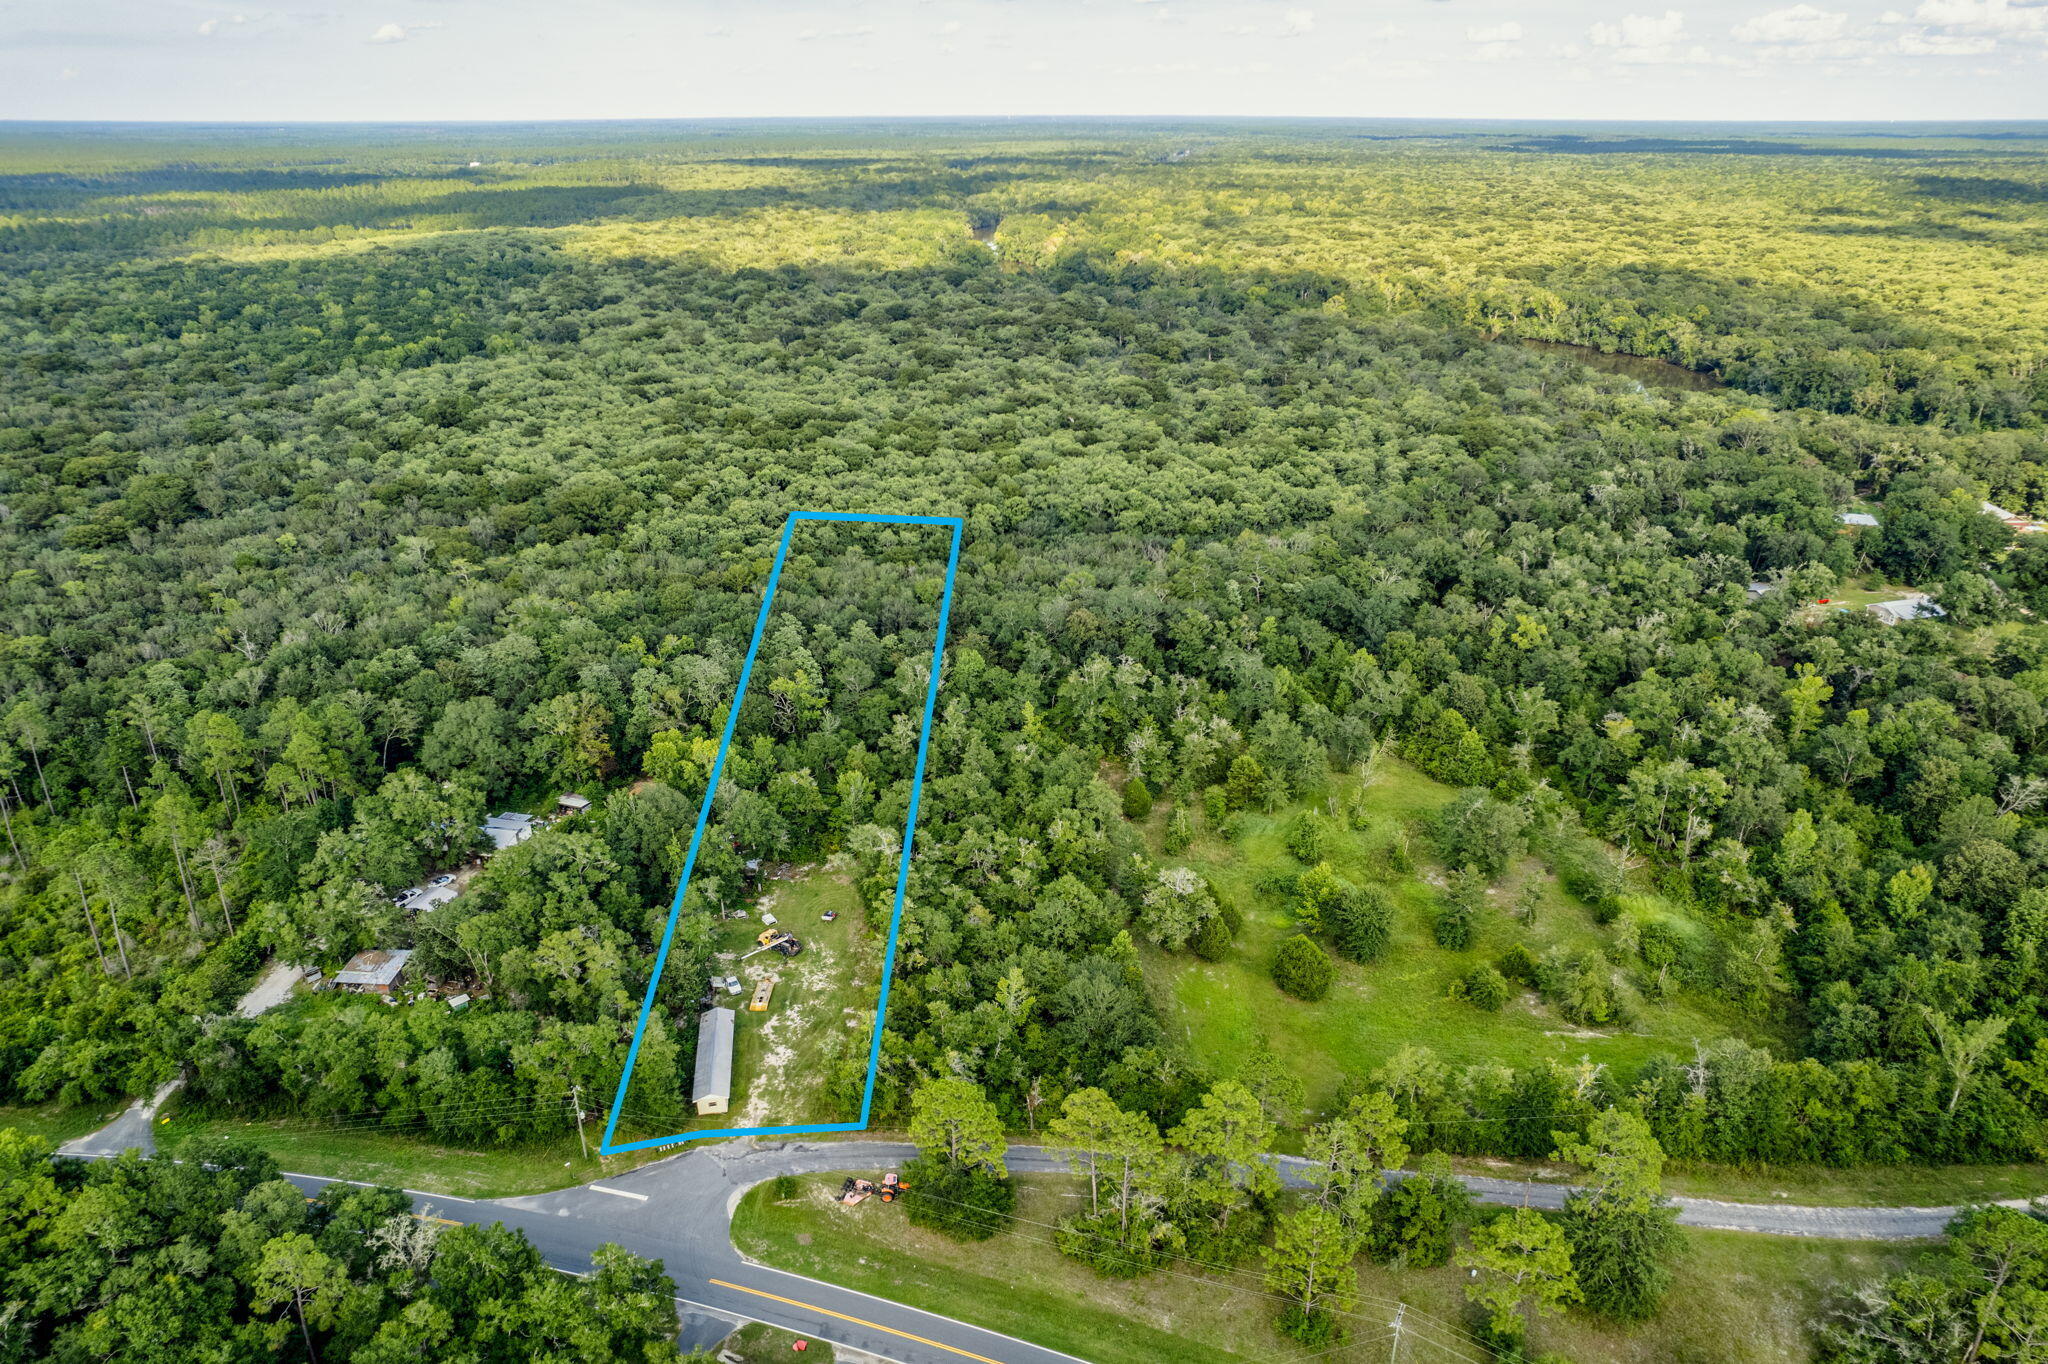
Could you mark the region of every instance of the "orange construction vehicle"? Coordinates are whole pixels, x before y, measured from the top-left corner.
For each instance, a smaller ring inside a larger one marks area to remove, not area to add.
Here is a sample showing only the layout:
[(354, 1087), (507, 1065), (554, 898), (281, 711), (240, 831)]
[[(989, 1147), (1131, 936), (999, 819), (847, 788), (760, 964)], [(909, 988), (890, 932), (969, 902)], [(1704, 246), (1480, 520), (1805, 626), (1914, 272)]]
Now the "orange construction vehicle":
[(896, 1172), (892, 1171), (887, 1173), (879, 1183), (861, 1177), (849, 1177), (845, 1179), (839, 1201), (848, 1206), (857, 1205), (872, 1196), (877, 1196), (886, 1203), (895, 1201), (910, 1187), (900, 1181)]

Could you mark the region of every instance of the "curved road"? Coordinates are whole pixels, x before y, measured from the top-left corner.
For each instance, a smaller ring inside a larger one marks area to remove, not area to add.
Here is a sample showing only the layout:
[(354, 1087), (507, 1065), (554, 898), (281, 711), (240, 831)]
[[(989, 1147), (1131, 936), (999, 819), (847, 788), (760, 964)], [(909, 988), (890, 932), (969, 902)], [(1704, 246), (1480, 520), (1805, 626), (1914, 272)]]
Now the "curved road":
[[(1005, 1335), (749, 1261), (730, 1242), (730, 1216), (745, 1190), (777, 1175), (899, 1168), (917, 1153), (909, 1144), (868, 1141), (738, 1141), (698, 1147), (622, 1175), (550, 1194), (494, 1200), (471, 1200), (412, 1191), (416, 1210), (459, 1222), (498, 1221), (524, 1231), (554, 1268), (585, 1273), (598, 1246), (612, 1241), (646, 1258), (662, 1260), (677, 1287), (686, 1347), (702, 1348), (721, 1338), (736, 1319), (756, 1320), (902, 1364), (1072, 1364), (1073, 1357)], [(1938, 1236), (1956, 1208), (1778, 1206), (1676, 1198), (1680, 1223), (1695, 1227), (1834, 1239), (1881, 1240)], [(1560, 1208), (1571, 1186), (1459, 1176), (1482, 1202)], [(115, 1140), (140, 1135), (126, 1144), (151, 1147), (145, 1113), (132, 1112), (106, 1131), (72, 1144), (69, 1154), (116, 1154)], [(1019, 1172), (1065, 1171), (1065, 1162), (1039, 1147), (1012, 1146), (1008, 1165)], [(1290, 1183), (1300, 1183), (1303, 1161), (1282, 1157), (1279, 1163)], [(334, 1180), (292, 1173), (291, 1181), (310, 1192)]]

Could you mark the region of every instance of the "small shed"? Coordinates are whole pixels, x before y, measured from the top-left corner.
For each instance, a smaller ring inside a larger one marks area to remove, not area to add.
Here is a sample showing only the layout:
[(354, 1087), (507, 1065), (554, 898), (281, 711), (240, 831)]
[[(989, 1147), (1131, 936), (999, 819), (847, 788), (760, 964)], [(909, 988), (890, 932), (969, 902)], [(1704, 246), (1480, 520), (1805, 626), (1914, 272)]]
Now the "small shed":
[(700, 1014), (692, 1100), (699, 1115), (724, 1114), (729, 1108), (734, 1053), (735, 1015), (732, 1010), (713, 1007)]
[(579, 814), (589, 809), (591, 802), (588, 798), (576, 793), (563, 793), (558, 796), (558, 811), (563, 817)]
[(337, 987), (360, 993), (372, 993), (388, 996), (412, 955), (412, 951), (371, 949), (355, 954), (333, 980)]

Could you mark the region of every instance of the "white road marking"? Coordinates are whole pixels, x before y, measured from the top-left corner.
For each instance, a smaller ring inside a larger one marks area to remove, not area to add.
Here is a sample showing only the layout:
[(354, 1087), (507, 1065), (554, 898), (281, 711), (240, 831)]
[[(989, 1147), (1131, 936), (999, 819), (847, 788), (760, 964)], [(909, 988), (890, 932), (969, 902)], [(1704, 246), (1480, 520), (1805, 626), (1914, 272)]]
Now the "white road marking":
[(591, 1191), (607, 1194), (640, 1202), (648, 1201), (648, 1195), (616, 1189), (596, 1184), (591, 1184), (587, 1186)]

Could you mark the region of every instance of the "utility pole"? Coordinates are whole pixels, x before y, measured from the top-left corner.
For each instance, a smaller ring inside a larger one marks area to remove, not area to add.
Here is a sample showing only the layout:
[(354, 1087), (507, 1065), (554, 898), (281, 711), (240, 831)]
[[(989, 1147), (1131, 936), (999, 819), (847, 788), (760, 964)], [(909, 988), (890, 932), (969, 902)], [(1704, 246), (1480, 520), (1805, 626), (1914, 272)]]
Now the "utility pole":
[(589, 1157), (587, 1143), (584, 1130), (584, 1114), (580, 1102), (580, 1083), (572, 1084), (572, 1101), (575, 1105), (579, 1142), (582, 1148), (583, 1158), (587, 1161)]
[(1391, 1364), (1398, 1364), (1404, 1330), (1403, 1321), (1405, 1314), (1405, 1304), (1398, 1304), (1395, 1318), (1390, 1324), (1393, 1333), (1389, 1359)]

